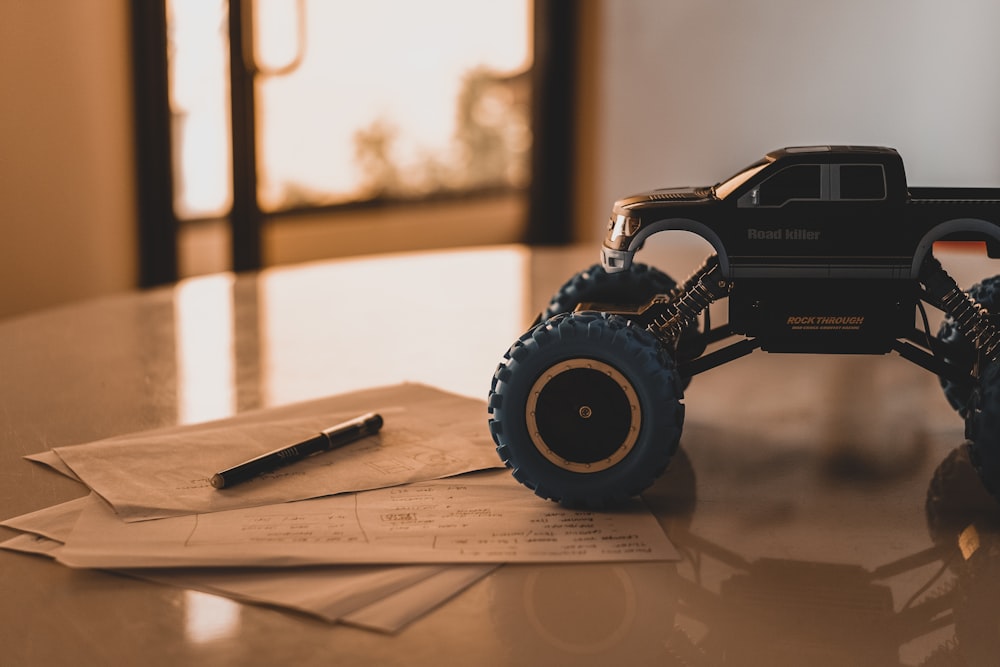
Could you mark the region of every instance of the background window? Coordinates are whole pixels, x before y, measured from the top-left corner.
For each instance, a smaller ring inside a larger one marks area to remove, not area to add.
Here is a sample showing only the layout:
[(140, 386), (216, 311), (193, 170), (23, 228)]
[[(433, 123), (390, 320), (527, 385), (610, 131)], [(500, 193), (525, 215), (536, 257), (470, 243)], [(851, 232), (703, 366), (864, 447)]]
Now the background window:
[(173, 207), (179, 221), (226, 216), (232, 204), (232, 174), (231, 163), (228, 30), (228, 3), (224, 0), (167, 0), (169, 108), (173, 183)]
[[(254, 81), (258, 205), (266, 212), (385, 198), (406, 198), (507, 187), (523, 188), (528, 180), (531, 134), (529, 125), (531, 48), (530, 1), (442, 0), (409, 3), (392, 0), (256, 0), (245, 2), (244, 37), (249, 40), (241, 66), (250, 68)], [(232, 201), (230, 128), (228, 2), (221, 0), (168, 0), (168, 22), (175, 206), (181, 220), (225, 215)]]
[[(430, 0), (424, 2), (321, 0), (138, 0), (132, 4), (140, 220), (141, 284), (149, 286), (204, 272), (252, 270), (276, 262), (399, 249), (510, 242), (559, 243), (568, 241), (571, 223), (573, 110), (577, 4), (555, 0)], [(365, 221), (392, 213), (419, 220), (407, 233), (370, 234)], [(386, 244), (356, 242), (362, 226), (367, 240), (386, 239)]]
[[(500, 187), (524, 187), (528, 177), (531, 44), (528, 1), (426, 0), (417, 3), (394, 0), (339, 1), (315, 0), (301, 4), (308, 17), (301, 35), (259, 12), (256, 20), (258, 131), (260, 139), (258, 200), (265, 211), (383, 198), (406, 198)], [(273, 0), (260, 4), (288, 23), (290, 2)], [(289, 72), (278, 69), (291, 58), (297, 39), (305, 57)]]

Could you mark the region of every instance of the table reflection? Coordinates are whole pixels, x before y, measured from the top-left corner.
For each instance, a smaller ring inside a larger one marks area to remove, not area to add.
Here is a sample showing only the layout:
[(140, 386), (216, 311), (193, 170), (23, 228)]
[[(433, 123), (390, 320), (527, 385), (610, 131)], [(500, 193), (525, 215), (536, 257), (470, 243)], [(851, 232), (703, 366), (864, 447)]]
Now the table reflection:
[[(667, 641), (671, 652), (688, 665), (910, 665), (958, 665), (983, 666), (995, 664), (1000, 612), (1000, 508), (979, 482), (963, 443), (948, 454), (929, 479), (924, 511), (931, 544), (871, 567), (848, 561), (749, 556), (729, 547), (725, 542), (705, 539), (692, 524), (696, 473), (682, 448), (678, 462), (647, 496), (683, 556), (671, 585), (678, 611)], [(836, 543), (851, 536), (830, 533), (825, 541), (834, 554)]]
[(237, 407), (236, 399), (234, 298), (233, 287), (236, 278), (231, 274), (221, 274), (194, 281), (181, 282), (176, 288), (174, 298), (174, 316), (176, 337), (178, 424), (186, 424), (225, 418), (234, 414)]
[(496, 361), (528, 320), (528, 252), (520, 247), (422, 255), (389, 256), (301, 266), (294, 271), (266, 271), (254, 276), (219, 275), (179, 283), (174, 294), (174, 315), (176, 344), (178, 424), (224, 418), (245, 409), (278, 405), (332, 394), (407, 381), (432, 383), (448, 391), (479, 398), (485, 396)]
[[(327, 394), (406, 381), (433, 382), (442, 389), (479, 398), (485, 397), (496, 362), (522, 329), (526, 315), (526, 252), (518, 248), (501, 250), (405, 255), (307, 266), (297, 271), (262, 275), (260, 298), (261, 320), (267, 323), (261, 341), (263, 398), (266, 405), (281, 404)], [(470, 370), (478, 366), (481, 370), (478, 376)]]
[(237, 636), (241, 629), (240, 625), (242, 605), (229, 599), (196, 591), (189, 590), (184, 592), (183, 602), (184, 614), (184, 629), (187, 640), (194, 644), (202, 644)]
[(742, 549), (740, 536), (712, 541), (699, 534), (699, 524), (712, 521), (714, 512), (727, 510), (698, 499), (696, 469), (682, 447), (668, 472), (644, 497), (683, 555), (681, 562), (612, 565), (506, 566), (489, 578), (491, 615), (508, 663), (543, 662), (548, 664), (609, 665), (627, 653), (631, 664), (683, 665), (688, 667), (806, 665), (814, 667), (932, 665), (980, 667), (995, 666), (1000, 610), (1000, 508), (980, 485), (963, 444), (952, 450), (925, 483), (927, 492), (924, 510), (928, 541), (869, 567), (841, 555), (833, 545), (850, 537), (829, 532), (830, 560), (752, 555)]

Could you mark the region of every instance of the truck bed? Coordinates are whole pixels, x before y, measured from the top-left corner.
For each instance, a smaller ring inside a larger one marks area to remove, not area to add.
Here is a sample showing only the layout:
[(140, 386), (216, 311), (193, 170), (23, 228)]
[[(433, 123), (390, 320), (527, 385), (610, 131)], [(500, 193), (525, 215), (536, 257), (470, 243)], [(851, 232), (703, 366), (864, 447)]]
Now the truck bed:
[(910, 187), (908, 191), (910, 196), (910, 202), (915, 204), (926, 203), (979, 202), (1000, 202), (1000, 188), (941, 187)]

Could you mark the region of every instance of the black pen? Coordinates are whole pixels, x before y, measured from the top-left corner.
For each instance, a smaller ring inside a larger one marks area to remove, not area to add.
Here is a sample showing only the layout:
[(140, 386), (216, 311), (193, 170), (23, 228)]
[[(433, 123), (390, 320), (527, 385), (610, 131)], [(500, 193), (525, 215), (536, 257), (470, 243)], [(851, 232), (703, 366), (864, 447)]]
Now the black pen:
[(332, 450), (351, 443), (363, 437), (377, 433), (383, 425), (383, 418), (377, 413), (368, 413), (359, 417), (324, 430), (312, 438), (262, 455), (213, 475), (210, 481), (213, 487), (220, 489), (234, 485), (263, 473), (268, 472), (321, 452)]

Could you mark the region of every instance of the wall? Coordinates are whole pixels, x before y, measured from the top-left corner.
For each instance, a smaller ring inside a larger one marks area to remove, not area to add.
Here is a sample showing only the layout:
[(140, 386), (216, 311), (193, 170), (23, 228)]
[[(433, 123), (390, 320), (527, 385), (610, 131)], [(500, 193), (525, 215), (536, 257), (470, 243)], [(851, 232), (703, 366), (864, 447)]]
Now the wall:
[(912, 185), (1000, 186), (1000, 42), (995, 35), (1000, 22), (1000, 3), (990, 0), (845, 0), (824, 3), (797, 0), (606, 0), (592, 7), (585, 47), (592, 78), (581, 104), (596, 120), (586, 126), (580, 143), (586, 151), (578, 219), (578, 237), (596, 242), (601, 237), (614, 199), (655, 186), (714, 184), (775, 148), (792, 145), (841, 143), (890, 145), (902, 153)]
[(132, 288), (136, 280), (136, 256), (127, 0), (0, 0), (0, 197), (0, 318), (76, 299)]

